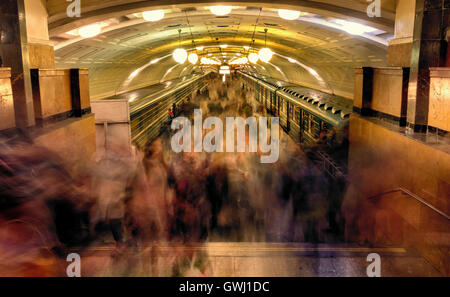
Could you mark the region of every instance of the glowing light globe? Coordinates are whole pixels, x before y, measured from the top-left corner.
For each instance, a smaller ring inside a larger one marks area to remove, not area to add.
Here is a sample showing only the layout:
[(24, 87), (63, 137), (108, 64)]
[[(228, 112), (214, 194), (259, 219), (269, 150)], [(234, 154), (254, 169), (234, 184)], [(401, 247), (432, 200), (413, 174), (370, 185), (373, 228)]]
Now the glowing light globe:
[(180, 64), (184, 64), (188, 57), (188, 55), (187, 51), (181, 48), (177, 48), (173, 53), (173, 57), (176, 62)]
[(264, 48), (260, 50), (258, 54), (260, 60), (267, 63), (268, 62), (270, 61), (273, 55), (273, 52), (268, 48)]
[(195, 65), (198, 62), (199, 58), (197, 54), (196, 53), (192, 53), (188, 55), (188, 60), (190, 63)]
[(301, 13), (300, 12), (300, 11), (289, 10), (283, 9), (278, 9), (278, 14), (282, 19), (289, 20), (294, 20), (298, 19)]
[(229, 14), (232, 10), (232, 6), (211, 6), (210, 9), (211, 13), (215, 14), (216, 15), (221, 16)]
[(251, 63), (256, 64), (258, 62), (259, 58), (258, 54), (254, 53), (250, 53), (248, 57), (248, 59)]
[(100, 34), (101, 32), (101, 28), (100, 24), (91, 24), (93, 25), (89, 25), (79, 28), (78, 31), (79, 35), (84, 38), (91, 38), (96, 36)]
[(155, 22), (160, 20), (164, 18), (165, 13), (164, 10), (154, 10), (150, 11), (146, 11), (142, 13), (143, 19), (147, 21)]

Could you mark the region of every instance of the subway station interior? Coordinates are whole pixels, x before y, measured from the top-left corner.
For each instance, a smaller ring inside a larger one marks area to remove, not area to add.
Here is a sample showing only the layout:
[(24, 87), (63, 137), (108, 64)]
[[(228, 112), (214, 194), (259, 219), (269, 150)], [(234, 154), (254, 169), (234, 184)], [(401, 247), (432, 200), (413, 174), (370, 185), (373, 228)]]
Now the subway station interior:
[(0, 0), (0, 276), (71, 276), (228, 277), (419, 276), (450, 277), (450, 27), (450, 0), (282, 0), (276, 1), (106, 0)]

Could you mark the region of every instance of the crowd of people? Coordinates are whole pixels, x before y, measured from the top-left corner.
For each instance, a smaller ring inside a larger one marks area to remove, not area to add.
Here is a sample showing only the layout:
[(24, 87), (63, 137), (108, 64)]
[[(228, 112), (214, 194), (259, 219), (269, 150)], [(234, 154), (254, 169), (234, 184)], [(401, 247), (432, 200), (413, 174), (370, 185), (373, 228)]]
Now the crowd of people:
[[(190, 251), (174, 252), (162, 263), (157, 259), (163, 245), (194, 246), (212, 241), (303, 242), (321, 242), (339, 239), (342, 234), (341, 201), (346, 182), (333, 180), (311, 163), (300, 148), (285, 134), (281, 133), (279, 162), (272, 164), (261, 164), (259, 153), (174, 153), (170, 147), (170, 129), (133, 156), (117, 147), (111, 146), (103, 158), (82, 173), (73, 174), (54, 153), (35, 145), (24, 135), (0, 142), (0, 258), (8, 255), (8, 261), (0, 261), (0, 274), (52, 274), (60, 264), (68, 252), (75, 250), (83, 255), (92, 255), (98, 247), (111, 247), (107, 259), (92, 263), (93, 275), (185, 275), (194, 266), (199, 273), (208, 273), (207, 255)], [(190, 106), (200, 107), (205, 116), (212, 115), (220, 117), (232, 116), (265, 115), (251, 94), (243, 91), (239, 79), (224, 84), (220, 81), (210, 81), (207, 94), (192, 96)], [(147, 267), (139, 260), (143, 254), (153, 259)], [(185, 116), (193, 116), (186, 107)], [(169, 119), (173, 118), (173, 110), (169, 110)]]

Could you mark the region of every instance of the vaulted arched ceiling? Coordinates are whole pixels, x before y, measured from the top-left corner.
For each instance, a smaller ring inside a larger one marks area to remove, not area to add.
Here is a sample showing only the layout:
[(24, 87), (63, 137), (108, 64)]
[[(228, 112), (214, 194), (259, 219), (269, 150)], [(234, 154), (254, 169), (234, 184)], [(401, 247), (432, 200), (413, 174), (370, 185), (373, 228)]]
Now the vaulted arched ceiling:
[[(230, 56), (247, 55), (249, 51), (256, 51), (266, 44), (264, 30), (267, 29), (267, 44), (276, 54), (269, 63), (260, 62), (249, 69), (274, 78), (331, 92), (351, 98), (353, 94), (353, 68), (364, 66), (384, 66), (387, 52), (387, 41), (393, 36), (395, 0), (383, 1), (382, 18), (369, 18), (366, 13), (368, 3), (364, 0), (281, 1), (276, 6), (273, 1), (247, 2), (233, 1), (233, 10), (228, 16), (215, 16), (209, 10), (210, 3), (190, 3), (186, 1), (147, 1), (121, 0), (113, 1), (83, 0), (81, 18), (68, 18), (65, 11), (68, 5), (66, 1), (47, 0), (50, 36), (55, 45), (57, 68), (78, 67), (90, 69), (90, 82), (92, 99), (101, 98), (164, 80), (172, 79), (202, 69), (188, 64), (177, 65), (170, 55), (174, 49), (180, 46), (193, 50), (197, 47), (204, 47), (197, 54), (228, 60)], [(79, 38), (76, 28), (90, 23), (101, 23), (103, 27), (102, 34), (90, 39)], [(342, 28), (342, 20), (368, 25), (374, 29), (361, 35), (352, 35)], [(163, 20), (156, 22), (145, 22), (139, 12), (163, 8), (166, 14)], [(277, 13), (277, 8), (288, 8), (302, 11), (301, 17), (294, 21), (282, 20)], [(178, 36), (181, 28), (181, 42)]]

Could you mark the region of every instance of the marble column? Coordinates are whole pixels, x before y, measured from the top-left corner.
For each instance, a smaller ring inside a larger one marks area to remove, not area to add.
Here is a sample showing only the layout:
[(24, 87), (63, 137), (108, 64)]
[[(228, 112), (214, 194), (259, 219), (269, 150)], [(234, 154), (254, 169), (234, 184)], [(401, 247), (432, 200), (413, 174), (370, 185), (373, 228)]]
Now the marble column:
[(429, 67), (441, 67), (445, 66), (446, 53), (447, 49), (446, 33), (449, 22), (449, 18), (450, 0), (415, 0), (415, 16), (411, 56), (411, 67), (408, 91), (407, 114), (407, 126), (417, 132), (425, 132), (428, 122), (429, 99), (430, 85), (430, 78)]
[(25, 6), (26, 22), (28, 46), (30, 66), (30, 68), (52, 69), (55, 68), (54, 48), (52, 43), (49, 39), (48, 26), (48, 15), (45, 1), (39, 0), (24, 0)]
[(24, 0), (0, 0), (0, 54), (3, 67), (11, 67), (11, 79), (14, 102), (15, 117), (16, 121), (16, 126), (20, 128), (26, 128), (34, 125), (35, 121), (29, 64), (29, 60)]
[(387, 61), (387, 66), (396, 67), (409, 67), (411, 62), (411, 57), (413, 37), (414, 30), (415, 16), (416, 0), (397, 0), (395, 20), (395, 31), (394, 38), (389, 43)]

